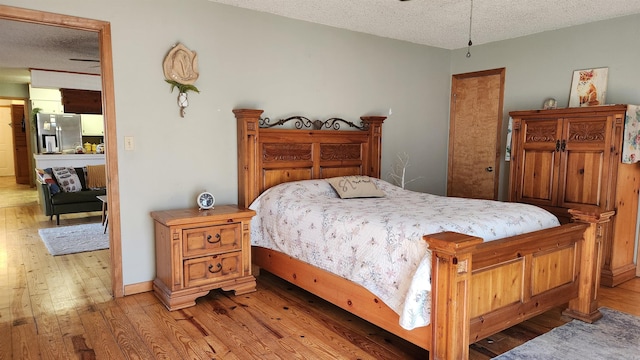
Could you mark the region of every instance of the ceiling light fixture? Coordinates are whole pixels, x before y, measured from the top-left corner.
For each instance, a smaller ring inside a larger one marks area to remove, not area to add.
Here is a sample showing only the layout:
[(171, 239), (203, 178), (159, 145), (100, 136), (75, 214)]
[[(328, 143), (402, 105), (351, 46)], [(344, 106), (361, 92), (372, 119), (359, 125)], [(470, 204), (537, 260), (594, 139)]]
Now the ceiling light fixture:
[(469, 58), (471, 57), (470, 48), (472, 46), (471, 33), (472, 29), (472, 25), (473, 5), (473, 0), (470, 0), (470, 12), (469, 29), (469, 33), (468, 50), (466, 54), (466, 57)]

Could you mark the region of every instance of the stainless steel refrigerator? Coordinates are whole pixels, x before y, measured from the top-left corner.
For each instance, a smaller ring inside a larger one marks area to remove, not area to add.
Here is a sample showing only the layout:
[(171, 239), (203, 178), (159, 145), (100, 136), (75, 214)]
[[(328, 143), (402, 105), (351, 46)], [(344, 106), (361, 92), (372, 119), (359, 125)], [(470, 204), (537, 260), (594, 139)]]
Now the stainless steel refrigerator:
[(82, 138), (81, 119), (80, 115), (74, 114), (55, 114), (37, 113), (37, 120), (38, 146), (40, 153), (74, 153), (77, 146), (82, 146)]

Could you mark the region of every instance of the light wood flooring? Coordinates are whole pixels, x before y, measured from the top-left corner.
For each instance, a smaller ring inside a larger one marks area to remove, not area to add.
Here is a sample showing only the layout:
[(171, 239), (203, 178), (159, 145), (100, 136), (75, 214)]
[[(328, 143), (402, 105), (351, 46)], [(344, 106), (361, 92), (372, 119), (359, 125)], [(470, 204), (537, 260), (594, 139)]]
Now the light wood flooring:
[[(110, 294), (109, 251), (105, 250), (54, 257), (48, 254), (37, 233), (38, 228), (55, 226), (55, 222), (43, 215), (35, 201), (35, 190), (13, 184), (13, 178), (0, 178), (0, 359), (428, 359), (428, 353), (353, 316), (267, 273), (258, 276), (258, 292), (238, 296), (216, 290), (199, 299), (194, 307), (172, 312), (167, 311), (151, 293), (137, 294), (113, 300)], [(506, 330), (471, 346), (471, 359), (489, 359), (565, 322), (560, 316), (561, 309), (554, 309), (522, 324)], [(601, 305), (640, 316), (640, 277), (612, 289), (601, 288)], [(61, 216), (61, 226), (79, 223), (100, 221), (100, 213)], [(24, 197), (24, 202), (15, 199)]]

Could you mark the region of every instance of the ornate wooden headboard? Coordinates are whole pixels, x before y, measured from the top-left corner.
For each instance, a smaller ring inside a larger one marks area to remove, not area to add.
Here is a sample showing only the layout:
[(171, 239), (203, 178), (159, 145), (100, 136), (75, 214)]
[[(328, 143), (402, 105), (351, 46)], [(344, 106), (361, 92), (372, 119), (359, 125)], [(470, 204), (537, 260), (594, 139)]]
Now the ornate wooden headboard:
[[(382, 122), (387, 118), (382, 116), (361, 116), (362, 126), (358, 126), (345, 120), (334, 118), (321, 122), (298, 116), (279, 121), (275, 124), (270, 124), (260, 117), (264, 110), (246, 109), (233, 110), (237, 120), (238, 172), (238, 206), (247, 207), (265, 190), (280, 183), (299, 180), (324, 178), (349, 175), (366, 175), (380, 178)], [(261, 124), (270, 126), (279, 125), (290, 120), (296, 120), (296, 129), (260, 128)], [(338, 130), (340, 121), (359, 130)], [(331, 128), (329, 130), (301, 129), (306, 126)]]

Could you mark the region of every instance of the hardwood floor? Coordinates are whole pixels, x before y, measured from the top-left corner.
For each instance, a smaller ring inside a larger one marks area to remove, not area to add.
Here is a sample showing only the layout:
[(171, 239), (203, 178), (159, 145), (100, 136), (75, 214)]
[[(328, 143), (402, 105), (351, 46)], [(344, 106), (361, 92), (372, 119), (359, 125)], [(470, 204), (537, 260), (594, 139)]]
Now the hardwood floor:
[[(26, 206), (14, 198), (36, 199), (35, 190), (13, 185), (5, 178), (0, 178), (0, 359), (311, 359), (427, 359), (428, 353), (353, 316), (267, 273), (258, 276), (258, 292), (237, 296), (221, 291), (214, 291), (197, 301), (197, 306), (173, 312), (168, 312), (150, 292), (113, 300), (110, 294), (109, 251), (105, 250), (54, 257), (48, 254), (37, 233), (38, 228), (55, 226), (33, 200), (25, 200)], [(555, 309), (470, 346), (472, 359), (489, 359), (565, 322), (560, 315), (560, 309)], [(601, 288), (601, 305), (640, 316), (640, 277), (612, 289)], [(61, 217), (61, 225), (101, 221), (99, 213), (68, 215)], [(15, 199), (5, 203), (5, 195)]]
[(37, 204), (37, 191), (28, 185), (15, 184), (15, 177), (11, 176), (2, 176), (0, 179), (0, 208)]

